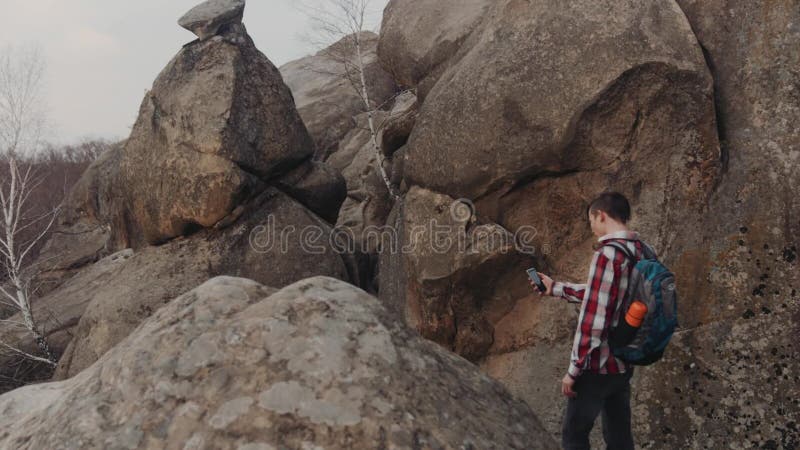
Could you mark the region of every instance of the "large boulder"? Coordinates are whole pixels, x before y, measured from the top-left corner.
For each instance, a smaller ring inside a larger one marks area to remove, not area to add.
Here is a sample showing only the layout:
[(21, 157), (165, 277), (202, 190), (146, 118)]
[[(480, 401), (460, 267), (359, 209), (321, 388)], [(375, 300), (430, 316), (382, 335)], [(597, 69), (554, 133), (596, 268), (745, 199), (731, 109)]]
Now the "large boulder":
[[(601, 8), (596, 2), (538, 1), (528, 5), (511, 0), (495, 3), (491, 14), (462, 46), (463, 58), (446, 70), (423, 104), (403, 155), (403, 181), (450, 197), (473, 199), (477, 215), (516, 234), (532, 228), (540, 267), (557, 270), (559, 275), (582, 281), (593, 240), (583, 217), (584, 203), (601, 190), (612, 188), (627, 193), (634, 203), (636, 226), (667, 257), (698, 245), (694, 238), (678, 241), (674, 236), (692, 233), (704, 219), (709, 197), (718, 185), (721, 161), (713, 99), (713, 82), (687, 20), (674, 2), (624, 2)], [(418, 9), (420, 17), (431, 11)]]
[(638, 404), (637, 432), (645, 441), (675, 448), (795, 448), (799, 447), (800, 387), (797, 339), (800, 334), (800, 273), (796, 251), (800, 245), (800, 184), (796, 182), (800, 166), (800, 135), (795, 124), (800, 123), (800, 56), (800, 2), (793, 0), (771, 2), (678, 0), (701, 44), (715, 80), (715, 96), (724, 161), (724, 177), (710, 202), (704, 222), (692, 232), (698, 244), (680, 254), (674, 263), (684, 300), (678, 307), (684, 331), (680, 333), (664, 364), (644, 370), (636, 389)]
[[(504, 0), (495, 2), (465, 39), (422, 103), (417, 120), (403, 153), (403, 182), (409, 187), (400, 221), (416, 216), (428, 223), (438, 215), (412, 213), (410, 194), (424, 189), (450, 200), (472, 201), (479, 224), (497, 227), (529, 244), (528, 258), (469, 261), (462, 275), (432, 271), (428, 278), (441, 284), (427, 296), (427, 308), (444, 317), (437, 322), (459, 324), (453, 302), (480, 291), (480, 314), (490, 326), (482, 327), (490, 345), (460, 349), (481, 349), (470, 356), (485, 369), (520, 389), (526, 385), (517, 374), (520, 366), (536, 358), (538, 363), (524, 373), (537, 380), (560, 379), (569, 362), (569, 349), (578, 316), (573, 305), (534, 300), (524, 270), (531, 265), (564, 281), (584, 282), (594, 241), (584, 213), (587, 202), (602, 190), (620, 190), (631, 199), (634, 209), (633, 227), (656, 248), (668, 265), (677, 267), (678, 257), (703, 245), (697, 230), (703, 227), (710, 200), (722, 179), (723, 158), (718, 140), (713, 81), (701, 49), (684, 14), (673, 1), (637, 2), (632, 0), (616, 2), (536, 0), (531, 2)], [(418, 267), (452, 267), (428, 258), (416, 247), (401, 258), (383, 258), (380, 280), (381, 298), (403, 310), (418, 301), (420, 286)], [(557, 390), (535, 388), (519, 390), (540, 414), (552, 435), (559, 435), (563, 401)], [(420, 17), (433, 14), (434, 7), (413, 11)], [(480, 290), (471, 287), (477, 278), (485, 278)], [(411, 244), (406, 230), (400, 245)], [(519, 317), (538, 318), (522, 324)], [(403, 267), (403, 275), (390, 270)], [(473, 330), (473, 343), (481, 342)]]
[(235, 24), (209, 40), (188, 43), (160, 74), (143, 101), (138, 119), (128, 140), (108, 151), (92, 164), (71, 192), (52, 239), (43, 250), (38, 266), (56, 280), (67, 272), (121, 249), (156, 244), (209, 227), (217, 226), (239, 206), (271, 184), (278, 186), (330, 221), (335, 221), (335, 212), (344, 199), (342, 178), (326, 166), (311, 163), (313, 144), (295, 108), (291, 93), (282, 80), (280, 73), (254, 45), (241, 24)]
[[(315, 159), (324, 161), (337, 147), (346, 134), (356, 126), (355, 117), (367, 110), (360, 91), (360, 79), (353, 73), (348, 74), (345, 63), (351, 64), (352, 59), (350, 43), (355, 35), (350, 35), (313, 55), (287, 63), (280, 68), (280, 72), (293, 94), (297, 109), (316, 145)], [(383, 70), (378, 62), (376, 51), (378, 43), (378, 36), (370, 32), (361, 32), (360, 36), (367, 89), (372, 107), (380, 107), (390, 100), (396, 90), (396, 86), (390, 74)]]
[[(496, 223), (482, 223), (474, 216), (470, 205), (444, 195), (422, 189), (415, 186), (406, 194), (401, 207), (392, 212), (389, 222), (394, 232), (383, 235), (380, 269), (381, 299), (424, 336), (473, 361), (478, 361), (485, 357), (494, 343), (496, 323), (510, 311), (516, 300), (530, 292), (530, 288), (525, 286), (525, 268), (531, 266), (531, 258), (523, 252), (512, 234)], [(392, 247), (388, 239), (399, 239)]]
[[(633, 201), (633, 226), (657, 249), (679, 279), (681, 329), (661, 363), (640, 369), (634, 379), (634, 430), (640, 445), (676, 448), (727, 448), (734, 438), (739, 447), (792, 448), (798, 445), (795, 352), (788, 341), (798, 334), (797, 249), (800, 245), (799, 194), (795, 180), (800, 163), (800, 141), (792, 125), (800, 119), (798, 53), (789, 51), (799, 40), (797, 2), (696, 1), (682, 0), (610, 5), (576, 2), (498, 2), (495, 10), (505, 29), (488, 18), (462, 47), (463, 56), (444, 74), (426, 100), (408, 146), (406, 181), (457, 195), (476, 197), (477, 212), (515, 232), (531, 225), (537, 232), (543, 270), (568, 281), (584, 282), (593, 240), (582, 215), (588, 199), (604, 189), (622, 190)], [(555, 302), (531, 302), (522, 298), (494, 326), (494, 342), (481, 366), (532, 405), (554, 436), (559, 432), (564, 398), (533, 380), (558, 382), (566, 367), (577, 315)], [(381, 287), (396, 293), (402, 276), (391, 277)], [(464, 86), (486, 86), (473, 97)], [(395, 270), (403, 264), (387, 259), (385, 267)], [(598, 89), (577, 102), (583, 88)], [(474, 117), (449, 112), (478, 110)], [(567, 127), (536, 126), (568, 122)], [(523, 18), (534, 7), (536, 18)], [(491, 70), (494, 81), (481, 77)], [(462, 159), (454, 157), (473, 147)]]
[(396, 320), (375, 299), (359, 289), (329, 277), (305, 279), (278, 291), (245, 279), (218, 276), (169, 303), (99, 361), (70, 380), (26, 387), (0, 396), (0, 447), (19, 448), (137, 447), (160, 448), (208, 447), (213, 448), (358, 448), (387, 447), (551, 449), (558, 448), (526, 404), (507, 393), (500, 384), (477, 370), (472, 364), (423, 339)]
[[(660, 156), (663, 164), (674, 158), (675, 170), (683, 170), (692, 187), (713, 178), (713, 162), (719, 159), (712, 94), (713, 82), (687, 20), (673, 1), (641, 2), (630, 0), (603, 5), (593, 1), (564, 2), (553, 0), (538, 0), (527, 5), (515, 0), (495, 2), (491, 19), (483, 22), (464, 57), (444, 74), (425, 100), (416, 126), (409, 139), (405, 175), (406, 182), (454, 196), (474, 199), (496, 191), (507, 191), (538, 177), (573, 171), (610, 170), (619, 158), (647, 157), (647, 151)], [(648, 133), (640, 138), (641, 131), (670, 126), (670, 132)]]
[(790, 50), (800, 41), (800, 9), (797, 1), (758, 3), (737, 0), (700, 2), (679, 0), (707, 55), (708, 62), (715, 79), (715, 95), (724, 162), (724, 177), (709, 205), (709, 213), (703, 226), (697, 229), (703, 243), (681, 257), (681, 276), (692, 279), (704, 301), (685, 305), (684, 315), (691, 318), (687, 326), (727, 319), (741, 318), (747, 310), (758, 311), (763, 306), (772, 307), (794, 296), (793, 290), (800, 286), (797, 254), (800, 247), (800, 185), (795, 182), (800, 165), (800, 137), (794, 124), (800, 120), (800, 72), (800, 52)]
[[(271, 286), (282, 287), (304, 278), (321, 274), (345, 280), (358, 278), (349, 256), (334, 251), (330, 244), (331, 226), (326, 222), (278, 190), (270, 188), (248, 205), (242, 217), (223, 230), (207, 230), (187, 239), (177, 239), (161, 246), (143, 248), (116, 270), (103, 277), (103, 287), (98, 290), (87, 285), (87, 293), (71, 292), (70, 298), (81, 299), (80, 321), (73, 325), (72, 336), (56, 371), (56, 378), (70, 377), (91, 364), (121, 341), (143, 321), (172, 298), (211, 277), (219, 275), (243, 276)], [(59, 289), (39, 301), (41, 307), (62, 302), (66, 293)]]
[(142, 103), (138, 119), (125, 146), (120, 163), (120, 180), (129, 218), (143, 232), (141, 238), (148, 243), (156, 244), (197, 229), (213, 226), (259, 188), (261, 181), (270, 179), (299, 165), (312, 156), (313, 144), (295, 108), (291, 93), (284, 83), (279, 72), (255, 46), (242, 25), (236, 25), (220, 36), (186, 45), (161, 73)]
[(493, 13), (463, 46), (464, 57), (444, 73), (425, 101), (405, 150), (404, 181), (458, 198), (465, 197), (474, 201), (477, 214), (515, 234), (531, 229), (540, 268), (561, 278), (583, 282), (591, 255), (592, 237), (583, 213), (588, 199), (609, 188), (626, 193), (634, 205), (634, 226), (671, 265), (684, 252), (695, 250), (702, 240), (695, 232), (708, 214), (708, 203), (721, 178), (722, 160), (717, 133), (712, 81), (701, 50), (683, 13), (673, 2), (619, 2), (602, 9), (597, 3), (540, 1), (524, 6), (512, 0), (495, 3)]
[(277, 287), (282, 287), (297, 280), (321, 274), (344, 280), (354, 280), (358, 278), (351, 255), (338, 251), (333, 242), (331, 225), (278, 189), (270, 188), (255, 200), (253, 207), (255, 211), (214, 239), (215, 251), (221, 255), (221, 268), (219, 273), (250, 278), (262, 283)]
[(457, 57), (458, 50), (470, 34), (481, 21), (492, 3), (490, 0), (418, 0), (413, 2), (402, 0), (391, 0), (385, 8), (382, 24), (378, 52), (381, 63), (387, 71), (393, 75), (398, 84), (409, 87), (418, 87), (420, 97), (424, 98), (427, 93), (444, 71)]

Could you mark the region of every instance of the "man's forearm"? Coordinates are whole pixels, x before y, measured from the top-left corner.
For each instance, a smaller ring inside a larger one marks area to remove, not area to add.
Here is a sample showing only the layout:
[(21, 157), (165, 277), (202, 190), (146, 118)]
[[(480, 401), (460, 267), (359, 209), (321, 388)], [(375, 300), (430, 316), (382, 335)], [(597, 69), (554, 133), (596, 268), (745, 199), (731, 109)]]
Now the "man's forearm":
[(553, 285), (553, 290), (552, 295), (566, 299), (569, 303), (582, 303), (587, 285), (585, 284), (581, 284), (562, 282), (555, 282)]

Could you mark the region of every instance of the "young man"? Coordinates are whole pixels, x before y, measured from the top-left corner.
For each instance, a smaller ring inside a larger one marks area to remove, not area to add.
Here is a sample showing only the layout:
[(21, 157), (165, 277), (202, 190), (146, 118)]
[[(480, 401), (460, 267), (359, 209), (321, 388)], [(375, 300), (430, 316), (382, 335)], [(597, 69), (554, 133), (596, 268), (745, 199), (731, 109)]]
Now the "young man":
[(608, 449), (625, 450), (634, 448), (631, 427), (630, 396), (630, 379), (633, 374), (633, 366), (614, 356), (609, 349), (608, 338), (609, 330), (625, 317), (619, 310), (627, 285), (632, 265), (621, 251), (605, 243), (616, 241), (624, 244), (640, 259), (643, 253), (643, 245), (637, 232), (629, 230), (626, 225), (631, 215), (629, 202), (621, 193), (605, 192), (592, 201), (586, 211), (593, 235), (599, 237), (586, 284), (555, 282), (546, 275), (539, 273), (547, 289), (542, 295), (550, 295), (581, 304), (578, 327), (575, 334), (569, 368), (562, 381), (562, 392), (568, 399), (562, 430), (562, 445), (566, 450), (590, 449), (589, 435), (598, 414), (602, 414), (603, 435)]

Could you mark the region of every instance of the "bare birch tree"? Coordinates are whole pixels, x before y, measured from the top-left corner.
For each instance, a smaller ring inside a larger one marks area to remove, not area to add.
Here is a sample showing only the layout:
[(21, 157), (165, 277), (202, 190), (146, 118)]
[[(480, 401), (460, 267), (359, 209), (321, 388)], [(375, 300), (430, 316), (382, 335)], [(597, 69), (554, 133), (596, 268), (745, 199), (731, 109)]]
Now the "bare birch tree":
[(313, 34), (309, 39), (314, 46), (325, 50), (321, 53), (342, 66), (343, 74), (360, 98), (368, 117), (370, 140), (376, 155), (380, 174), (393, 200), (402, 200), (399, 192), (391, 182), (386, 171), (386, 160), (378, 141), (378, 127), (375, 122), (375, 112), (385, 105), (376, 105), (370, 95), (365, 60), (364, 33), (369, 31), (368, 22), (374, 12), (371, 8), (371, 0), (299, 0), (296, 5), (311, 21)]
[[(18, 312), (21, 320), (3, 319), (0, 323), (13, 327), (23, 328), (30, 333), (43, 357), (26, 352), (7, 342), (0, 342), (0, 346), (30, 359), (52, 365), (56, 365), (56, 359), (48, 344), (45, 334), (38, 324), (31, 306), (31, 276), (24, 273), (24, 264), (37, 244), (45, 237), (56, 219), (60, 205), (43, 213), (35, 213), (35, 208), (29, 202), (31, 194), (43, 180), (37, 173), (33, 164), (25, 163), (24, 158), (33, 156), (40, 145), (44, 128), (44, 112), (41, 106), (41, 94), (44, 70), (44, 62), (37, 48), (7, 48), (0, 51), (0, 152), (8, 167), (0, 182), (0, 260), (7, 278), (5, 286), (0, 283), (0, 303)], [(37, 231), (26, 238), (21, 238), (26, 230), (37, 226)]]

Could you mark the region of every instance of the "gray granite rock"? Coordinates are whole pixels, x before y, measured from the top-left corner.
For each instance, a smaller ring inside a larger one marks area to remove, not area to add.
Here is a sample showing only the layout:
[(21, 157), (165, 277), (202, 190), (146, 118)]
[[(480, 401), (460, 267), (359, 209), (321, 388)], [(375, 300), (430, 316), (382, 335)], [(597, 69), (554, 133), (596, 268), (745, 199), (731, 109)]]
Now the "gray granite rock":
[(313, 155), (313, 142), (296, 110), (292, 95), (275, 66), (255, 46), (242, 25), (236, 25), (217, 37), (185, 46), (162, 71), (143, 100), (138, 119), (126, 144), (119, 165), (120, 198), (124, 199), (126, 213), (140, 233), (130, 233), (131, 247), (136, 248), (144, 242), (155, 245), (188, 233), (195, 227), (212, 227), (235, 209), (251, 192), (257, 192), (262, 181), (281, 175), (302, 164)]
[(417, 448), (442, 449), (557, 449), (530, 407), (472, 364), (426, 340), (397, 320), (373, 297), (358, 288), (330, 277), (315, 277), (299, 281), (278, 291), (244, 278), (217, 277), (168, 303), (93, 365), (69, 380), (25, 387), (0, 396), (0, 448), (107, 448), (324, 449)]
[(208, 0), (193, 8), (178, 20), (179, 25), (188, 30), (196, 34), (201, 40), (205, 40), (216, 35), (223, 26), (231, 24), (241, 23), (245, 6), (245, 0)]
[[(176, 239), (162, 245), (144, 247), (117, 269), (92, 275), (100, 269), (90, 266), (83, 270), (64, 288), (60, 288), (39, 300), (39, 308), (52, 310), (56, 316), (80, 321), (70, 330), (69, 346), (60, 340), (56, 349), (64, 351), (56, 373), (58, 379), (71, 377), (92, 364), (129, 335), (137, 326), (171, 299), (214, 276), (231, 275), (246, 277), (260, 283), (278, 288), (313, 275), (326, 275), (342, 279), (350, 279), (346, 257), (329, 247), (318, 252), (309, 251), (302, 245), (300, 233), (286, 234), (281, 246), (271, 244), (267, 227), (272, 226), (274, 230), (311, 229), (322, 231), (321, 243), (329, 242), (330, 226), (292, 198), (274, 188), (270, 188), (255, 200), (244, 205), (242, 217), (223, 230), (207, 229), (184, 239)], [(0, 357), (0, 367), (6, 362)]]
[[(315, 159), (324, 161), (333, 153), (337, 151), (339, 144), (351, 130), (357, 127), (354, 117), (364, 112), (364, 103), (345, 72), (345, 67), (341, 60), (342, 54), (353, 54), (341, 49), (356, 35), (350, 35), (315, 54), (287, 63), (279, 68), (285, 82), (291, 90), (299, 113), (316, 145)], [(367, 87), (369, 92), (370, 98), (374, 105), (383, 105), (394, 95), (397, 88), (391, 75), (382, 69), (378, 61), (377, 54), (378, 36), (373, 33), (364, 31), (360, 35)]]

